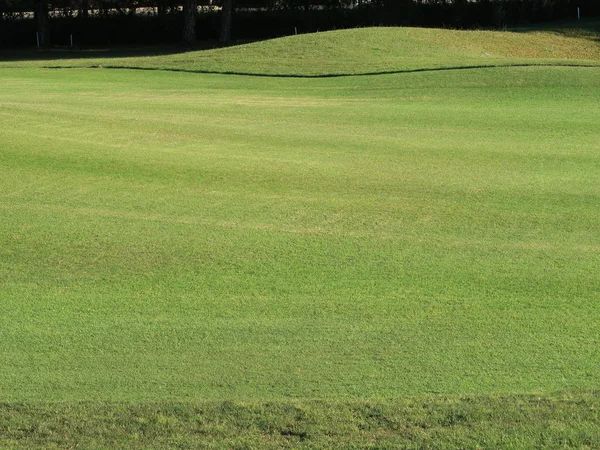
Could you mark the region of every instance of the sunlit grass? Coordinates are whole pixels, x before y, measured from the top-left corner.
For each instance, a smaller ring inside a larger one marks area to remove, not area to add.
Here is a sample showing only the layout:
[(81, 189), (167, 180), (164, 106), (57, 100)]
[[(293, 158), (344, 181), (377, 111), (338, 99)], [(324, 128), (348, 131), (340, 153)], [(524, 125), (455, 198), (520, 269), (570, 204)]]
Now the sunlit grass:
[[(0, 400), (8, 402), (2, 413), (21, 428), (31, 419), (13, 412), (23, 402), (42, 418), (49, 413), (43, 402), (68, 402), (55, 413), (77, 421), (102, 405), (185, 404), (181, 411), (194, 415), (194, 404), (216, 409), (224, 401), (251, 402), (265, 418), (295, 398), (310, 411), (343, 416), (343, 426), (358, 427), (347, 415), (351, 402), (381, 408), (387, 436), (398, 436), (396, 399), (441, 395), (431, 408), (446, 419), (445, 401), (468, 393), (476, 396), (477, 411), (460, 435), (448, 428), (449, 444), (475, 446), (483, 441), (460, 440), (471, 432), (495, 394), (503, 393), (516, 411), (525, 394), (538, 394), (555, 406), (553, 392), (594, 392), (598, 385), (600, 227), (598, 220), (600, 157), (600, 75), (596, 67), (506, 67), (324, 79), (274, 78), (175, 72), (84, 69), (54, 70), (16, 64), (0, 69)], [(581, 421), (567, 425), (565, 404), (524, 429), (509, 442), (570, 442), (594, 447), (593, 423), (597, 394), (583, 394)], [(23, 435), (6, 426), (0, 432), (11, 446), (17, 441), (30, 446), (45, 439), (43, 426)], [(245, 438), (228, 435), (229, 442), (284, 442), (261, 429)], [(329, 438), (322, 429), (309, 426), (305, 434), (326, 446)], [(541, 439), (539, 423), (549, 424), (551, 440)], [(332, 403), (320, 410), (306, 399), (326, 399)], [(430, 435), (418, 435), (411, 442), (427, 443)], [(92, 446), (100, 434), (82, 440)], [(494, 431), (496, 446), (505, 438)], [(540, 407), (528, 404), (533, 416)]]

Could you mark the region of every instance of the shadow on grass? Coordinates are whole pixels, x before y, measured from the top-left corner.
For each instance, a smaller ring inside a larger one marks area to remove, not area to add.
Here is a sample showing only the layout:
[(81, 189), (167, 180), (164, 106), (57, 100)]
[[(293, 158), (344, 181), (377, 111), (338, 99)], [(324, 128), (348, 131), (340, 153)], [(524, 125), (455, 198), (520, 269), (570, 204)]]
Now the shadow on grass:
[(600, 448), (599, 418), (600, 396), (598, 391), (568, 391), (544, 395), (523, 394), (422, 396), (384, 400), (312, 400), (236, 401), (111, 403), (99, 401), (77, 402), (56, 402), (0, 403), (0, 447), (15, 449), (48, 448), (129, 448), (133, 449), (202, 448), (224, 449), (239, 448), (279, 449), (286, 448), (351, 448), (481, 448), (484, 442), (486, 448)]
[(139, 57), (166, 56), (185, 53), (195, 51), (208, 50), (219, 48), (236, 46), (246, 44), (255, 41), (247, 40), (241, 40), (233, 42), (227, 45), (223, 45), (216, 40), (202, 41), (192, 45), (173, 44), (165, 45), (129, 46), (78, 48), (54, 47), (50, 49), (40, 50), (34, 49), (4, 50), (0, 50), (0, 61), (4, 62), (31, 61), (79, 60), (103, 58), (110, 59), (115, 59), (129, 57)]
[(91, 65), (86, 67), (78, 66), (46, 66), (43, 68), (56, 70), (63, 69), (99, 69), (122, 70), (149, 71), (174, 72), (185, 73), (241, 76), (253, 77), (274, 78), (317, 79), (371, 76), (414, 73), (464, 70), (487, 69), (518, 67), (564, 67), (593, 68), (600, 69), (600, 64), (592, 64), (570, 63), (566, 62), (564, 63), (514, 63), (491, 65), (476, 65), (445, 67), (406, 69), (357, 73), (308, 74), (275, 74), (229, 71), (222, 71), (200, 70), (169, 68), (138, 67), (134, 66), (100, 65)]
[(600, 17), (593, 17), (580, 20), (568, 20), (553, 22), (545, 24), (537, 24), (534, 26), (520, 26), (508, 29), (508, 31), (520, 33), (543, 32), (549, 32), (570, 37), (584, 39), (594, 41), (600, 44)]

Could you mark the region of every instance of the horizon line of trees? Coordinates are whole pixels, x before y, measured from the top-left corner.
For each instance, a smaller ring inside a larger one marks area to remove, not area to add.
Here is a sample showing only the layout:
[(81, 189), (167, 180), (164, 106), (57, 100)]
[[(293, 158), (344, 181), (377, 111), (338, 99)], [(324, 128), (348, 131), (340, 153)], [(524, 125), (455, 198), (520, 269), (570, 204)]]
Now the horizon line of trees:
[[(28, 33), (30, 37), (33, 24), (39, 47), (49, 47), (52, 43), (51, 36), (64, 34), (64, 28), (76, 33), (78, 44), (94, 43), (92, 33), (115, 35), (112, 44), (127, 44), (133, 36), (135, 43), (143, 43), (145, 35), (149, 43), (182, 41), (189, 44), (200, 38), (218, 38), (221, 43), (228, 43), (232, 38), (235, 29), (235, 38), (261, 38), (303, 32), (374, 25), (404, 25), (441, 26), (459, 28), (494, 27), (570, 18), (575, 18), (577, 7), (585, 16), (600, 15), (600, 0), (140, 0), (0, 0), (0, 46), (19, 46)], [(198, 21), (204, 28), (199, 32)]]

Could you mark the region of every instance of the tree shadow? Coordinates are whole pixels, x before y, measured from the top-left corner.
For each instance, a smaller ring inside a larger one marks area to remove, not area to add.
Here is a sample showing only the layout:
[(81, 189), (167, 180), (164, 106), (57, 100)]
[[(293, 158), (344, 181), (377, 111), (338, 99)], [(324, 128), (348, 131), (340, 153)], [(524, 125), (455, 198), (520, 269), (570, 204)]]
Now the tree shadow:
[(509, 31), (521, 33), (544, 32), (549, 32), (565, 36), (589, 40), (596, 42), (600, 44), (600, 17), (593, 17), (574, 21), (570, 20), (559, 21), (543, 24), (539, 24), (513, 27)]
[(95, 59), (99, 58), (106, 59), (117, 59), (131, 57), (141, 57), (164, 56), (186, 53), (196, 51), (200, 51), (246, 44), (254, 41), (246, 40), (235, 41), (225, 45), (221, 44), (216, 40), (200, 41), (192, 45), (172, 44), (156, 45), (100, 47), (72, 48), (55, 46), (49, 49), (40, 50), (36, 49), (0, 49), (0, 61), (4, 62), (31, 61), (45, 61), (76, 60)]

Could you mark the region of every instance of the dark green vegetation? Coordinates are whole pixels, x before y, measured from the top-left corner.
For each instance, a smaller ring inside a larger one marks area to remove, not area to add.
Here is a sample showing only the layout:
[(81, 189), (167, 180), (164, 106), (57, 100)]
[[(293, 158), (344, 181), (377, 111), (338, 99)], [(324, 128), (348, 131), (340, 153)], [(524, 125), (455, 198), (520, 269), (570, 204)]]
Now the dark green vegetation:
[[(233, 39), (263, 39), (329, 30), (379, 26), (412, 26), (469, 29), (500, 29), (513, 26), (547, 23), (559, 20), (575, 20), (578, 7), (583, 20), (600, 16), (600, 3), (596, 0), (381, 0), (363, 1), (356, 7), (357, 0), (235, 0), (232, 15), (223, 15), (220, 7), (228, 5), (228, 0), (210, 0), (215, 9), (208, 7), (209, 0), (104, 0), (100, 2), (83, 0), (0, 0), (0, 48), (36, 47), (36, 30), (42, 46), (69, 46), (72, 35), (75, 47), (166, 44), (197, 39), (201, 41), (223, 39), (223, 17), (232, 18)], [(22, 11), (33, 11), (35, 7), (36, 17), (23, 18)], [(198, 15), (184, 13), (194, 9), (194, 3), (202, 7)], [(51, 12), (48, 19), (43, 11)], [(184, 28), (190, 32), (182, 36)]]
[[(334, 78), (278, 78), (172, 72), (160, 70), (47, 69), (48, 62), (5, 63), (0, 71), (0, 385), (3, 446), (67, 445), (66, 437), (87, 447), (139, 437), (141, 443), (169, 446), (192, 439), (253, 446), (299, 441), (318, 447), (353, 432), (358, 446), (445, 443), (449, 446), (597, 446), (600, 320), (600, 225), (598, 221), (600, 157), (600, 70), (596, 58), (555, 60), (556, 66), (508, 67), (457, 69), (473, 62), (456, 51), (451, 70)], [(365, 30), (380, 41), (403, 40), (404, 30)], [(455, 34), (424, 34), (420, 39), (448, 46)], [(280, 73), (296, 73), (304, 64), (294, 59)], [(353, 67), (350, 54), (335, 67), (348, 72)], [(598, 49), (593, 39), (581, 36), (581, 48)], [(205, 416), (207, 435), (196, 432)], [(319, 35), (332, 43), (340, 33)], [(248, 49), (260, 61), (260, 45)], [(433, 60), (421, 53), (423, 68)]]
[(292, 448), (370, 448), (385, 449), (459, 448), (464, 449), (487, 448), (596, 448), (600, 440), (600, 396), (596, 393), (549, 396), (500, 396), (426, 397), (388, 401), (289, 401), (262, 403), (253, 402), (129, 404), (96, 402), (92, 403), (13, 404), (0, 407), (0, 445), (12, 448), (160, 448), (246, 448), (269, 449)]

